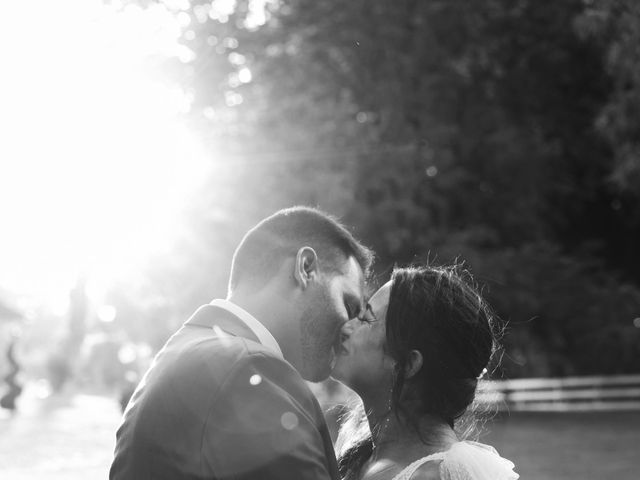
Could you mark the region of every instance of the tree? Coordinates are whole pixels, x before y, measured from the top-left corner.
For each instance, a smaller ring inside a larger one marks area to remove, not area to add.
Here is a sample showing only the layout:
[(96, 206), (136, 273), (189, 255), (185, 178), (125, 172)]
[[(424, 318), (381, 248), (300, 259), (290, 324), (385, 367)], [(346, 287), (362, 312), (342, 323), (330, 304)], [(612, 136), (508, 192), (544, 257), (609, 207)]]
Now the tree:
[[(638, 94), (637, 9), (632, 0), (567, 1), (550, 4), (533, 1), (487, 0), (482, 2), (342, 0), (268, 2), (263, 22), (250, 22), (258, 2), (242, 0), (224, 14), (215, 10), (218, 2), (194, 2), (183, 11), (192, 17), (183, 42), (195, 53), (191, 62), (172, 66), (194, 97), (191, 121), (222, 158), (200, 205), (194, 207), (192, 227), (196, 234), (177, 278), (191, 278), (194, 294), (211, 288), (211, 271), (221, 286), (220, 264), (249, 225), (278, 208), (297, 203), (318, 205), (339, 215), (378, 253), (377, 273), (387, 273), (391, 265), (429, 258), (439, 261), (466, 259), (488, 291), (501, 317), (510, 322), (506, 361), (507, 375), (637, 372), (633, 346), (640, 334), (630, 323), (637, 309), (639, 274), (640, 197), (634, 189)], [(582, 352), (595, 347), (607, 350), (607, 360), (596, 364)], [(617, 347), (627, 352), (624, 363), (613, 362)], [(187, 274), (204, 264), (208, 267), (194, 276)]]

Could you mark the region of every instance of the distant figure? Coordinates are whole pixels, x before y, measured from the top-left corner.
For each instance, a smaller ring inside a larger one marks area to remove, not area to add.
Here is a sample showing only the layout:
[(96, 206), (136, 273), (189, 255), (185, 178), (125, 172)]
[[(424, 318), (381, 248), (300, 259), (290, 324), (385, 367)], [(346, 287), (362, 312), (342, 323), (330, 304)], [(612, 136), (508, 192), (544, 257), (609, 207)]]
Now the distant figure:
[(354, 390), (362, 399), (365, 410), (353, 414), (340, 431), (336, 447), (339, 454), (340, 472), (344, 480), (372, 480), (377, 479), (410, 480), (513, 480), (518, 478), (511, 462), (501, 457), (492, 447), (474, 442), (460, 441), (454, 429), (456, 422), (465, 412), (474, 399), (478, 380), (484, 373), (494, 349), (491, 313), (479, 294), (453, 267), (443, 268), (424, 267), (395, 269), (390, 280), (371, 297), (368, 314), (348, 322), (343, 330), (344, 338), (332, 376)]
[(15, 358), (15, 350), (16, 340), (13, 338), (6, 352), (6, 357), (10, 369), (8, 374), (3, 379), (4, 383), (8, 386), (8, 390), (0, 399), (0, 407), (13, 411), (16, 409), (16, 400), (20, 395), (23, 389), (21, 385), (15, 380), (20, 371), (20, 367)]
[(357, 242), (345, 228), (332, 218), (315, 209), (298, 207), (280, 211), (262, 221), (245, 235), (233, 256), (227, 300), (218, 299), (202, 307), (168, 340), (139, 384), (125, 411), (123, 423), (118, 430), (115, 457), (110, 470), (111, 480), (178, 479), (291, 480), (339, 480), (338, 470), (329, 432), (317, 401), (304, 380), (319, 381), (327, 378), (332, 368), (342, 326), (364, 309), (364, 279), (371, 262), (371, 252)]
[(63, 351), (56, 351), (51, 354), (47, 360), (46, 366), (49, 380), (53, 392), (57, 393), (61, 391), (68, 380), (71, 376), (72, 372), (69, 360), (65, 355)]

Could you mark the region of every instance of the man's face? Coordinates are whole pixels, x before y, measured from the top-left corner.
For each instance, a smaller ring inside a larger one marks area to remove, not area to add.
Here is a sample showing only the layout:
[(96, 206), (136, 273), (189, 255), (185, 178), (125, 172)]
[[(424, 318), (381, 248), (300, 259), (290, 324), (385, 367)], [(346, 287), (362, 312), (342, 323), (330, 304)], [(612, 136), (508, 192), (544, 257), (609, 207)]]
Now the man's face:
[(301, 320), (302, 376), (307, 380), (315, 382), (323, 380), (329, 376), (336, 358), (336, 349), (340, 341), (341, 329), (345, 323), (359, 314), (364, 305), (364, 276), (361, 268), (355, 258), (351, 257), (342, 264), (341, 273), (331, 272), (320, 274), (318, 280), (309, 291), (309, 296)]

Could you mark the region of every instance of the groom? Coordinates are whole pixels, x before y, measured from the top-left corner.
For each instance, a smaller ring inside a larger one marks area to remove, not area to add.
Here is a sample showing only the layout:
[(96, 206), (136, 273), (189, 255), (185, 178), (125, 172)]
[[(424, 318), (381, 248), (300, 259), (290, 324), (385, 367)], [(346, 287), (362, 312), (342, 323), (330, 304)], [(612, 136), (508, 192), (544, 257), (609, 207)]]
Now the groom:
[(295, 207), (277, 212), (262, 221), (247, 233), (237, 248), (233, 258), (227, 300), (219, 299), (201, 307), (166, 343), (134, 393), (117, 434), (115, 456), (110, 472), (111, 480), (182, 479), (286, 480), (339, 479), (331, 440), (319, 405), (303, 379), (316, 382), (327, 378), (331, 370), (342, 324), (359, 314), (363, 305), (364, 281), (373, 255), (335, 220), (318, 210), (302, 207)]

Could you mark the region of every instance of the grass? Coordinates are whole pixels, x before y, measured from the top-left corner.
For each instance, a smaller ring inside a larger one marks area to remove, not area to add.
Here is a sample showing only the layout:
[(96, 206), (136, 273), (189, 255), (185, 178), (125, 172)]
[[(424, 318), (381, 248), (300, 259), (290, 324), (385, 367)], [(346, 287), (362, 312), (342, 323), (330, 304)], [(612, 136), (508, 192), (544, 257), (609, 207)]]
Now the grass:
[(522, 479), (539, 480), (566, 480), (571, 479), (592, 480), (635, 480), (640, 478), (640, 412), (596, 412), (592, 413), (513, 413), (499, 416), (487, 422), (480, 440), (495, 447), (502, 456), (513, 461)]

